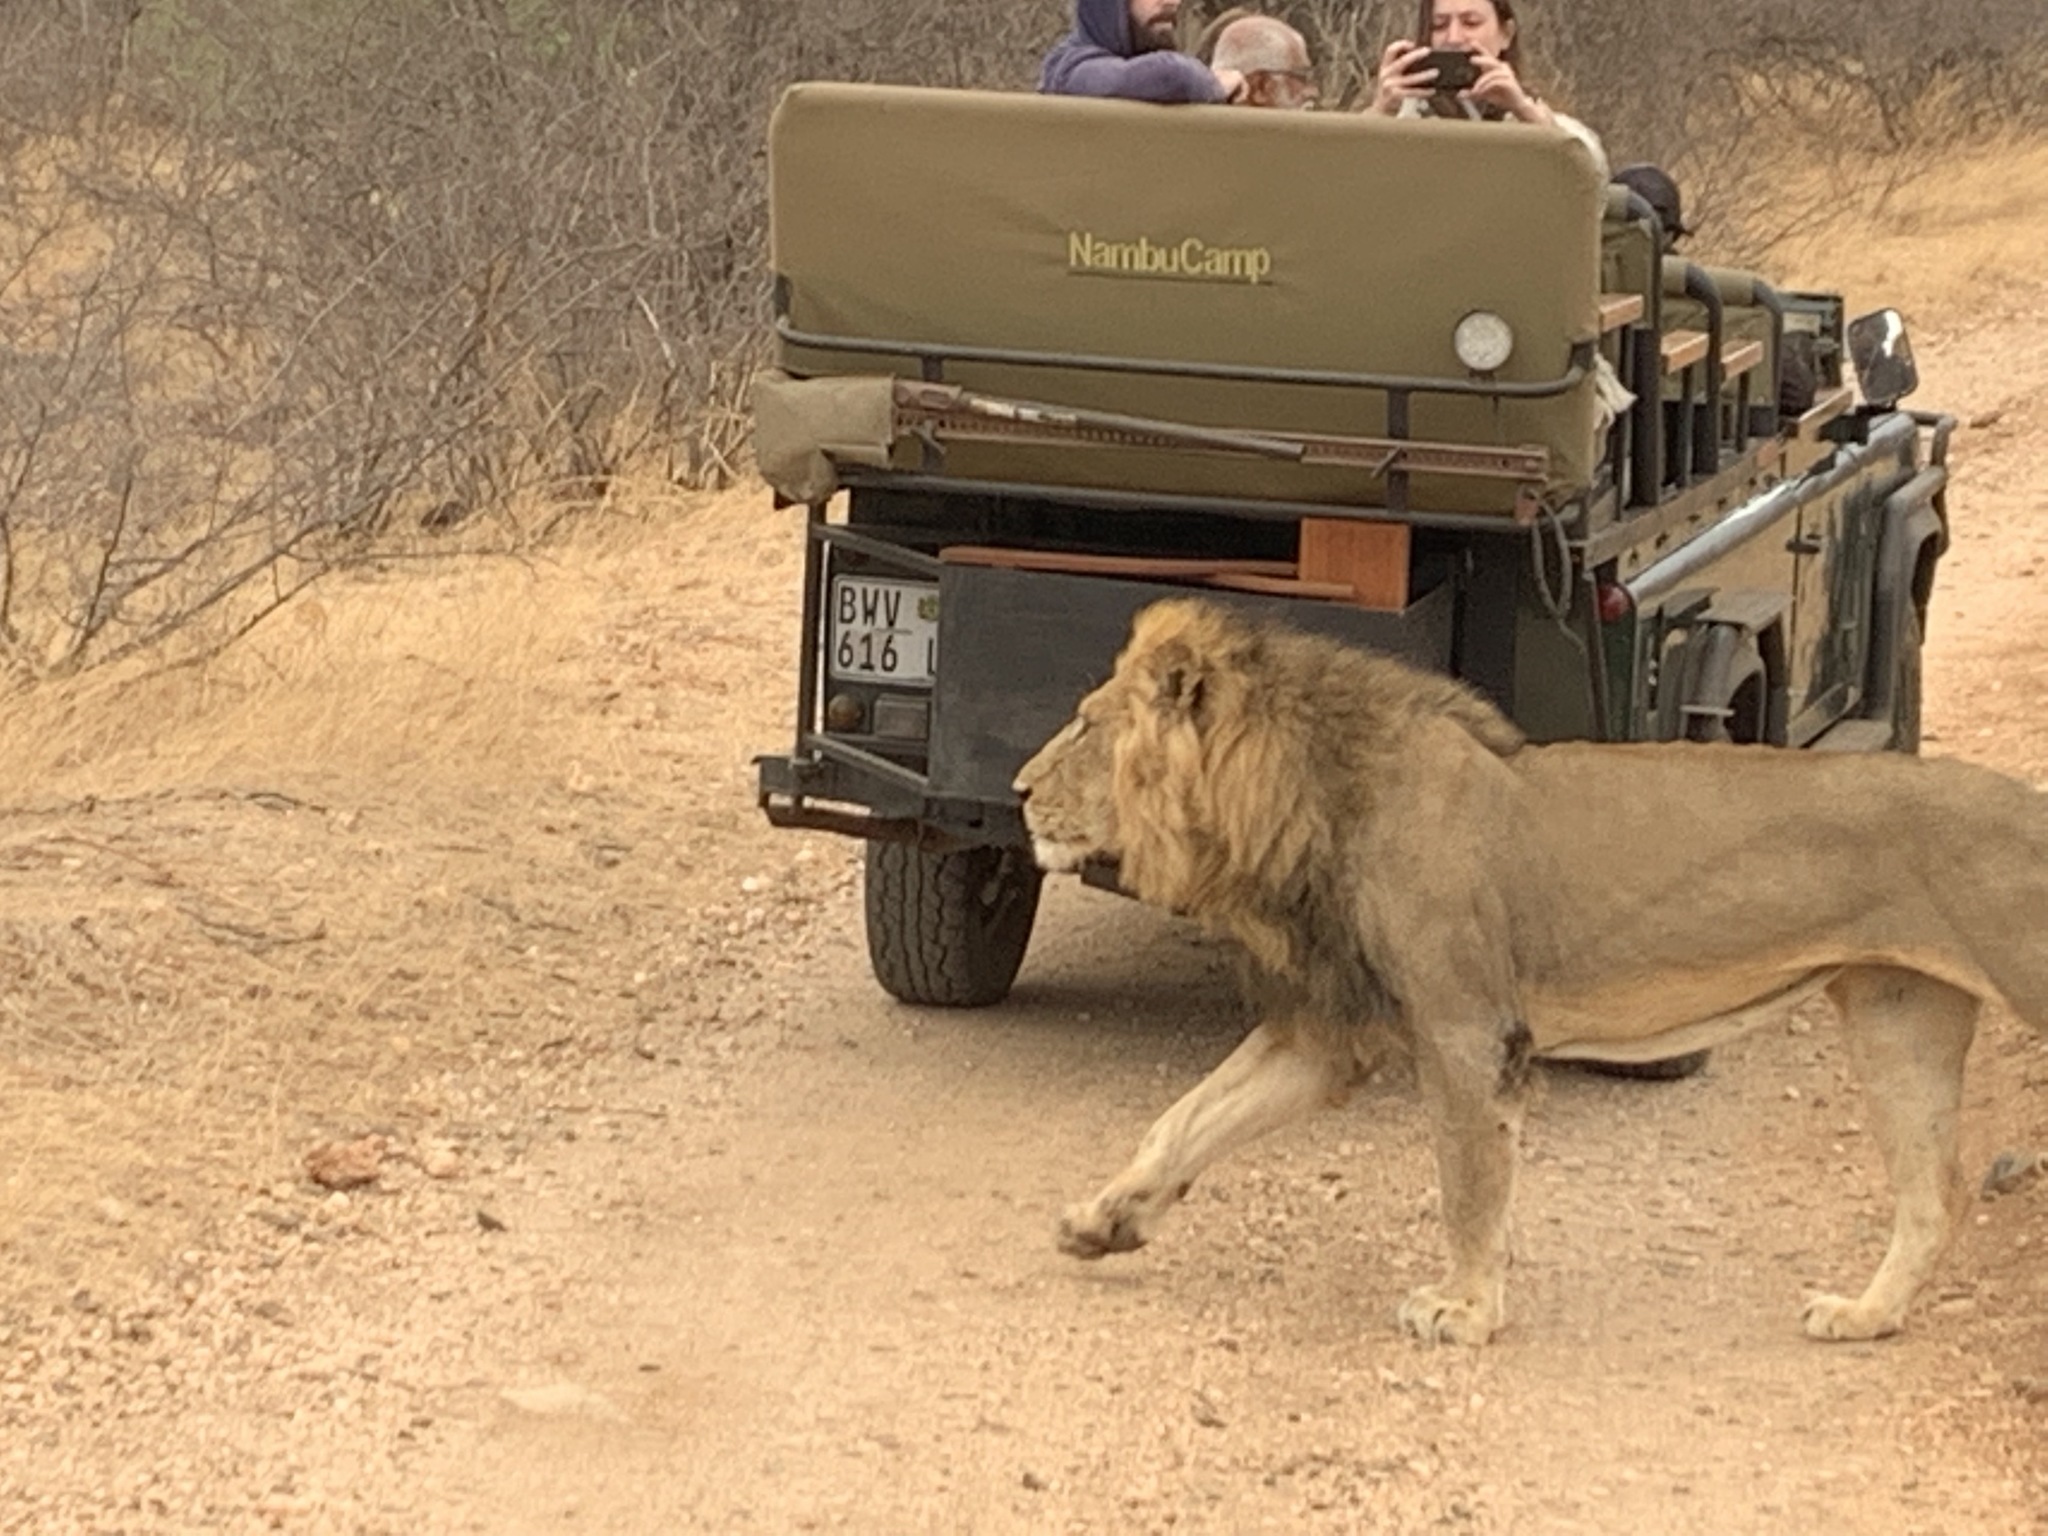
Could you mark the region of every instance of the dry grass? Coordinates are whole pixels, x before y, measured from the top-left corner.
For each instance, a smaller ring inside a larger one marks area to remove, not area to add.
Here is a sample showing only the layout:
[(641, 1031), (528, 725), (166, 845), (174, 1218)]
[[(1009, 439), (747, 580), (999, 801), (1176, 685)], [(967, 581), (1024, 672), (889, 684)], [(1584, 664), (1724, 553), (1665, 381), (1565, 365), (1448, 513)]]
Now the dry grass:
[[(207, 666), (86, 673), (14, 701), (0, 765), (0, 1016), (0, 1276), (15, 1262), (66, 1284), (112, 1254), (147, 1267), (175, 1233), (295, 1170), (297, 1153), (315, 1132), (473, 1117), (458, 1085), (475, 1063), (549, 1051), (557, 1064), (616, 1048), (701, 943), (693, 912), (733, 890), (767, 835), (751, 802), (747, 754), (783, 745), (799, 524), (752, 487), (718, 496), (639, 496), (526, 560), (404, 561), (332, 579)], [(98, 1213), (111, 1197), (133, 1218), (117, 1228)]]
[[(0, 777), (35, 788), (37, 801), (129, 797), (192, 784), (349, 783), (370, 790), (448, 780), (559, 778), (564, 761), (590, 745), (561, 696), (578, 688), (586, 652), (640, 586), (626, 572), (652, 559), (690, 565), (739, 557), (786, 565), (791, 554), (767, 549), (758, 527), (764, 492), (752, 486), (721, 494), (656, 497), (648, 489), (619, 498), (631, 512), (585, 519), (548, 547), (529, 556), (392, 556), (372, 567), (336, 574), (267, 619), (243, 643), (201, 665), (160, 669), (140, 664), (50, 684), (12, 701), (10, 736), (0, 744)], [(787, 525), (770, 518), (779, 542)]]
[(1927, 323), (1945, 327), (2035, 302), (2048, 277), (2039, 260), (2042, 208), (2048, 208), (2048, 143), (2037, 138), (1993, 140), (1964, 149), (1917, 153), (1878, 172), (1874, 167), (1861, 187), (1846, 187), (1828, 172), (1809, 168), (1787, 176), (1787, 197), (1834, 200), (1841, 210), (1832, 220), (1783, 241), (1767, 260), (1790, 284), (1840, 289), (1856, 310), (1888, 303)]

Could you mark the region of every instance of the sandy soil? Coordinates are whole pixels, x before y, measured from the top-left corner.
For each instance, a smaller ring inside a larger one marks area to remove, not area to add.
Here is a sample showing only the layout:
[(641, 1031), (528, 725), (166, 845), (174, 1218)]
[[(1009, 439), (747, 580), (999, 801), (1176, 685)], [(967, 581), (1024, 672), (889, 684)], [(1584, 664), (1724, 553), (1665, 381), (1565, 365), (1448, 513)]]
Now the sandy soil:
[[(1052, 1215), (1119, 1165), (1145, 1122), (1224, 1053), (1244, 1026), (1213, 948), (1157, 913), (1058, 885), (1012, 1003), (972, 1017), (905, 1010), (878, 995), (860, 945), (857, 849), (760, 825), (747, 756), (787, 745), (797, 525), (754, 490), (623, 518), (532, 564), (397, 567), (331, 591), (207, 674), (81, 686), (15, 707), (0, 771), (0, 1530), (45, 1532), (1008, 1531), (2048, 1531), (2048, 1180), (1983, 1201), (1904, 1338), (1822, 1349), (1797, 1334), (1802, 1292), (1861, 1279), (1883, 1248), (1882, 1178), (1833, 1032), (1805, 1021), (1718, 1052), (1703, 1076), (1661, 1087), (1547, 1073), (1518, 1207), (1513, 1328), (1486, 1352), (1422, 1351), (1395, 1333), (1394, 1303), (1441, 1260), (1423, 1122), (1398, 1081), (1220, 1168), (1152, 1250), (1088, 1267), (1052, 1251)], [(1943, 570), (1927, 658), (1928, 747), (2048, 781), (2047, 289), (2008, 256), (2041, 240), (2048, 156), (2013, 153), (1895, 193), (1880, 226), (1787, 255), (1789, 277), (1900, 297), (1917, 323), (1928, 402), (1960, 413), (1955, 548)], [(1973, 1055), (1967, 1140), (1972, 1166), (2048, 1143), (2048, 1044), (1997, 1018)], [(348, 1142), (375, 1182), (331, 1193), (307, 1177), (308, 1151)]]

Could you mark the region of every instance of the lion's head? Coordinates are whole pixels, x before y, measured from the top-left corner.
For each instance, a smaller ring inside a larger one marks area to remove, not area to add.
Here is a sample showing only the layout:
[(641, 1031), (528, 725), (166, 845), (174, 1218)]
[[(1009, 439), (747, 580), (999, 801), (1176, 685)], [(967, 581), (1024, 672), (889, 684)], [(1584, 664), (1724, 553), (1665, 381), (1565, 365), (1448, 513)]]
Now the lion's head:
[(1118, 704), (1108, 683), (1085, 697), (1075, 715), (1021, 769), (1013, 786), (1024, 800), (1026, 824), (1032, 835), (1034, 853), (1042, 869), (1055, 872), (1078, 870), (1090, 857), (1119, 858), (1110, 788), (1110, 772)]
[(1124, 887), (1145, 900), (1241, 925), (1246, 914), (1285, 903), (1365, 807), (1381, 755), (1399, 752), (1424, 723), (1447, 722), (1488, 751), (1509, 754), (1521, 745), (1520, 733), (1493, 708), (1459, 684), (1338, 643), (1254, 622), (1213, 601), (1177, 597), (1141, 611), (1109, 680), (1084, 698), (1074, 718), (1022, 768), (1015, 783), (1040, 862), (1048, 869), (1074, 869), (1089, 857), (1115, 860)]

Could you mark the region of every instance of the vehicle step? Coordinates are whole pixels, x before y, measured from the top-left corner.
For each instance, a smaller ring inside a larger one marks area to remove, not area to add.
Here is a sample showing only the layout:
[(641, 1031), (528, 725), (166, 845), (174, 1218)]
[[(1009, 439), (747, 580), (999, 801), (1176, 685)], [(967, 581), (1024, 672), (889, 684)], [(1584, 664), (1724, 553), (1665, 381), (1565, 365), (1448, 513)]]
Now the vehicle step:
[(1814, 741), (1807, 750), (1831, 752), (1870, 752), (1886, 750), (1891, 745), (1893, 726), (1889, 720), (1848, 720), (1840, 722)]

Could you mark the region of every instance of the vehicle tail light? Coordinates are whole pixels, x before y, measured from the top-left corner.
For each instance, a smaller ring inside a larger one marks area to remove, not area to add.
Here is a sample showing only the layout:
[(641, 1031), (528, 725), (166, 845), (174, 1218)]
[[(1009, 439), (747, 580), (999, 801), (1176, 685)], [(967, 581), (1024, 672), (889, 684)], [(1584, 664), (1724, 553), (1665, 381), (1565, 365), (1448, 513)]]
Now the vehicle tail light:
[(866, 711), (863, 702), (854, 695), (842, 693), (830, 696), (825, 709), (825, 723), (828, 730), (844, 733), (855, 733), (861, 731), (865, 723)]

